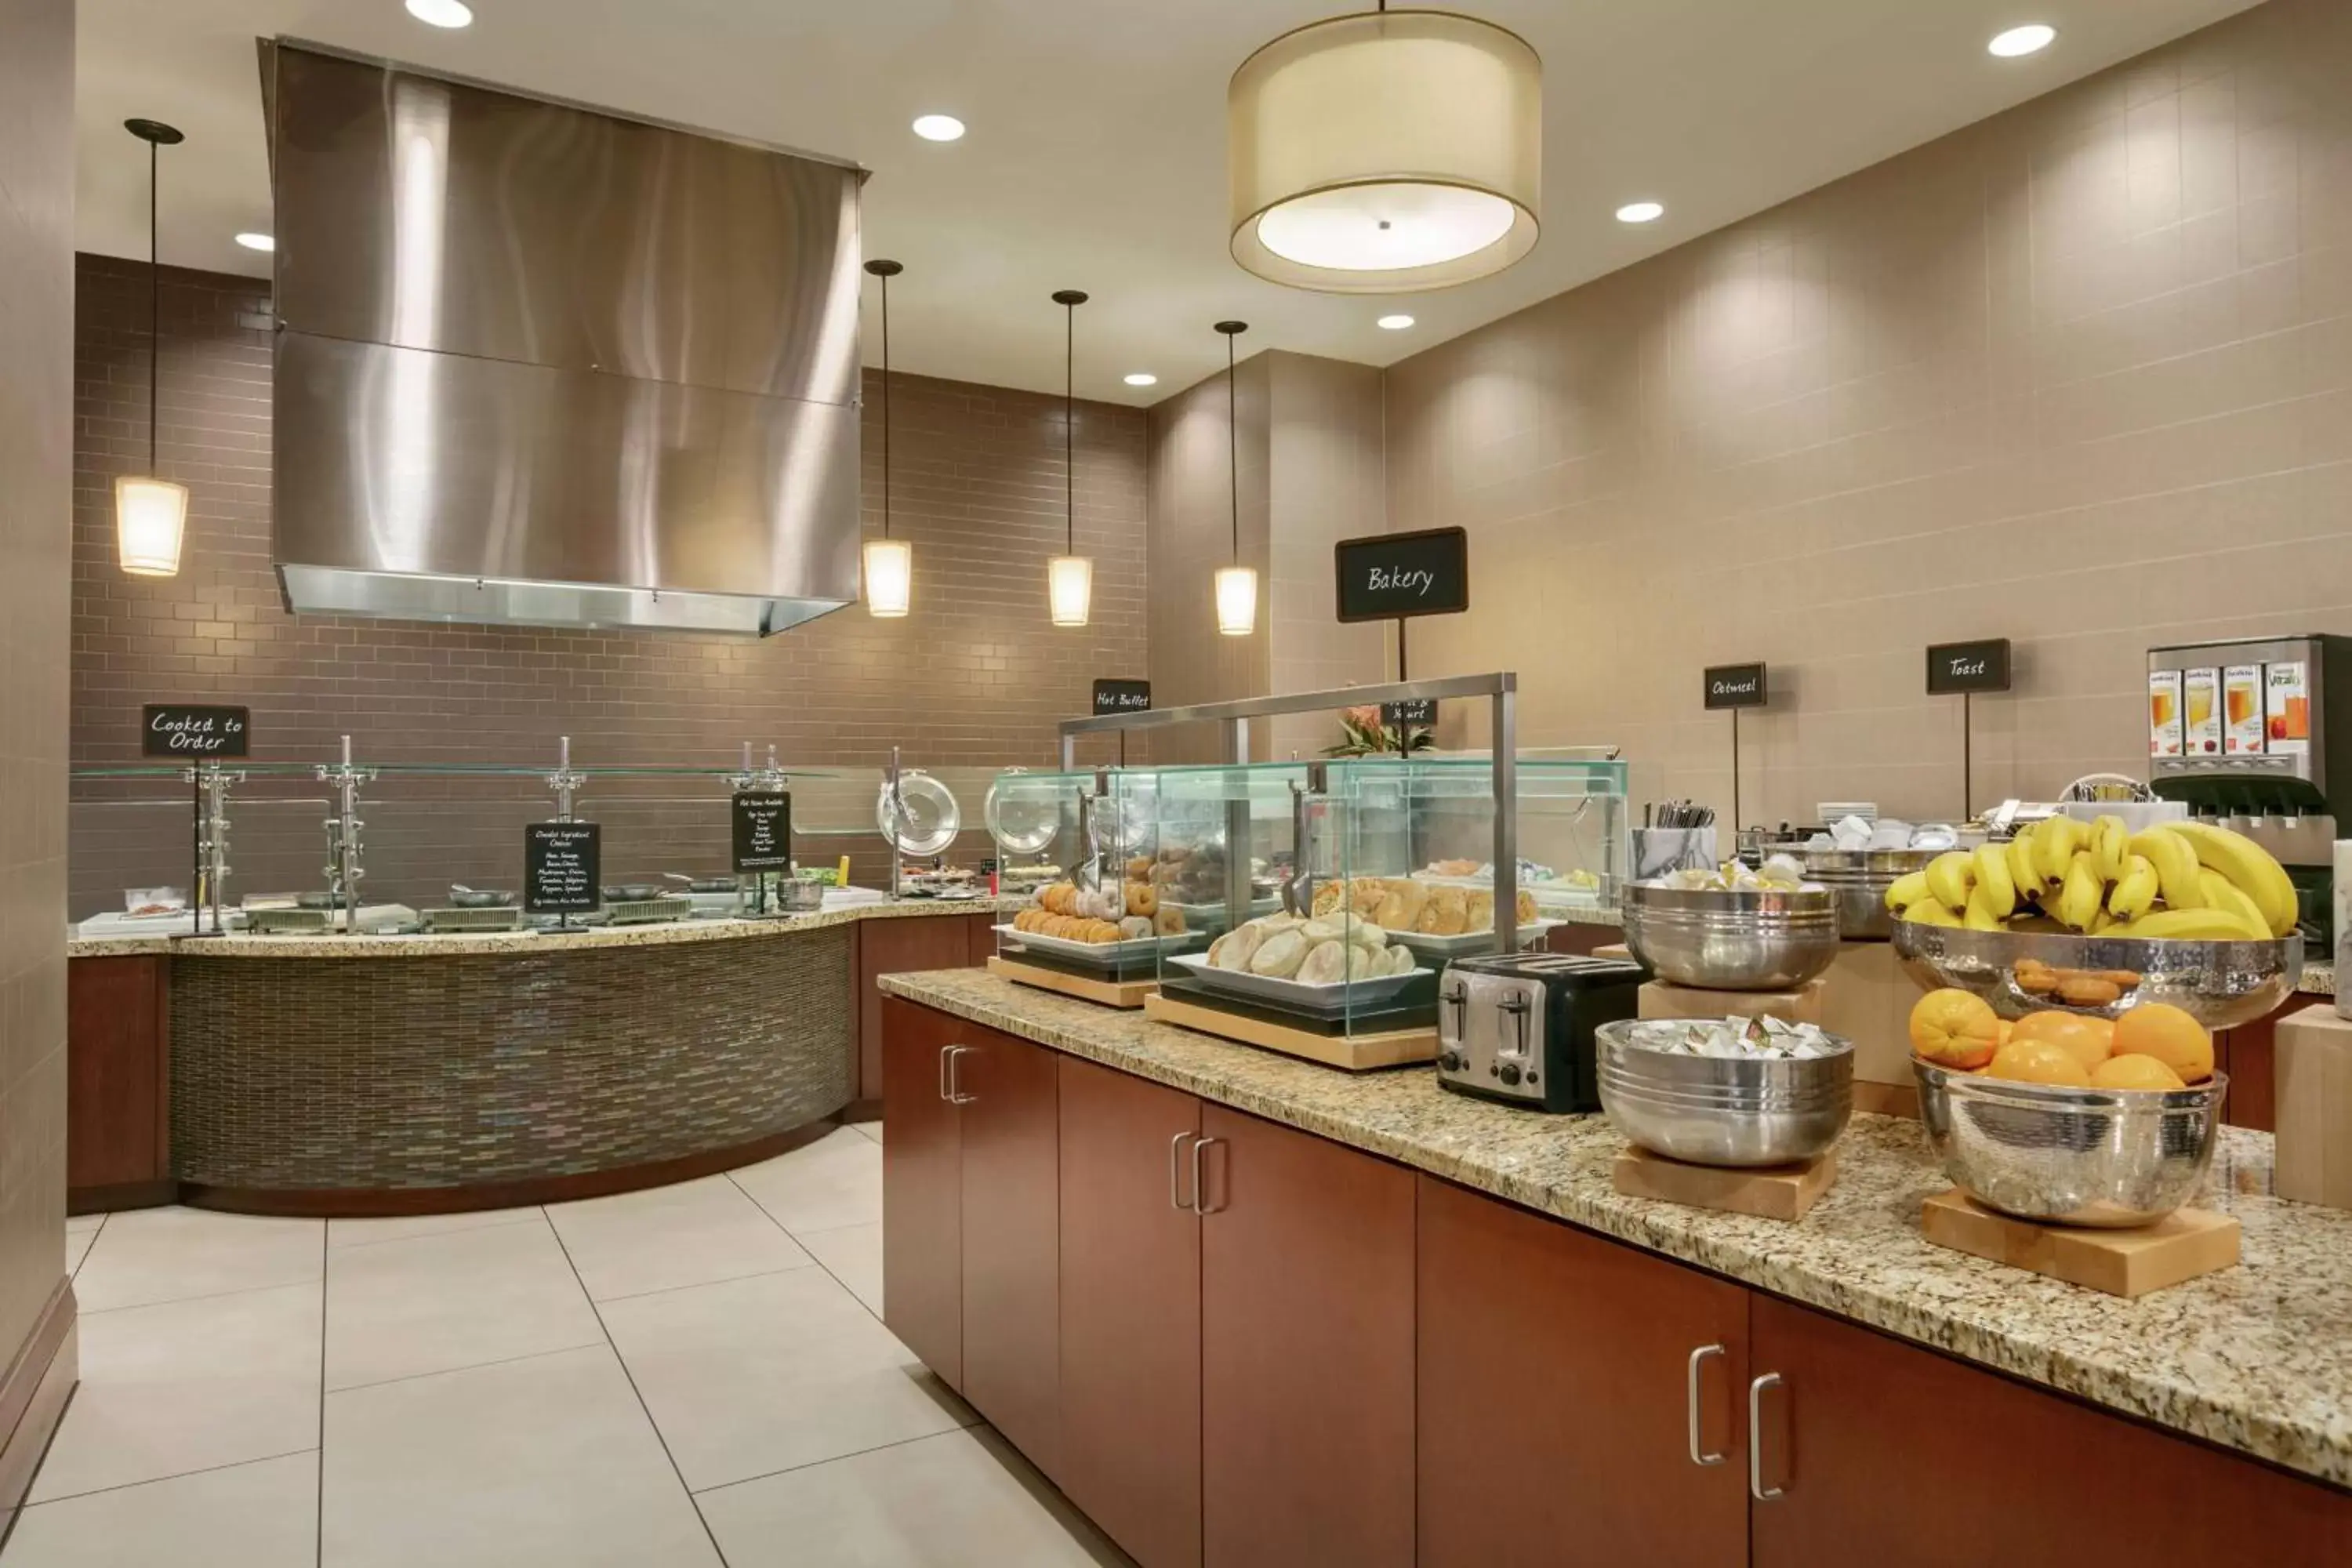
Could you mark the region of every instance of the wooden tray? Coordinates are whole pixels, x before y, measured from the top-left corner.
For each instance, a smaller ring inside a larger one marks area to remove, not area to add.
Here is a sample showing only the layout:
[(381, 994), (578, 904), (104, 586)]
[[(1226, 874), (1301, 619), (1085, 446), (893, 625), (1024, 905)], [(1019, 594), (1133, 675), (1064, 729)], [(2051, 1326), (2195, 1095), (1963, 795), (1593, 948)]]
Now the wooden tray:
[(1131, 1010), (1141, 1008), (1158, 991), (1156, 979), (1123, 982), (1076, 975), (1064, 971), (1028, 964), (999, 955), (990, 955), (986, 966), (989, 973), (1013, 982), (1118, 1009)]
[(2231, 1215), (2185, 1207), (2151, 1226), (2130, 1229), (2098, 1229), (2039, 1224), (1997, 1214), (1952, 1189), (1924, 1200), (1921, 1217), (1923, 1235), (1931, 1242), (2126, 1299), (2236, 1265), (2240, 1257), (2241, 1223)]
[(1355, 1072), (1434, 1060), (1438, 1051), (1438, 1032), (1434, 1026), (1347, 1036), (1326, 1036), (1258, 1018), (1232, 1014), (1155, 992), (1142, 1004), (1149, 1018)]
[(1614, 1191), (1622, 1194), (1787, 1221), (1799, 1220), (1833, 1183), (1836, 1171), (1835, 1151), (1828, 1151), (1810, 1161), (1767, 1168), (1734, 1169), (1703, 1166), (1670, 1159), (1631, 1146), (1617, 1158), (1613, 1172)]

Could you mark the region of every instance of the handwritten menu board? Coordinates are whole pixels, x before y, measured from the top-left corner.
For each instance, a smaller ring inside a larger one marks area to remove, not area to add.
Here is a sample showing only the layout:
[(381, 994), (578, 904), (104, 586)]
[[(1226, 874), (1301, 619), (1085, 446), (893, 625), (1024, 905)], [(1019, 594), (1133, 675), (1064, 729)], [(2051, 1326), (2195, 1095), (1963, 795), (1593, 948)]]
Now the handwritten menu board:
[(1336, 547), (1337, 618), (1344, 623), (1459, 613), (1468, 609), (1467, 546), (1465, 531), (1456, 528), (1380, 535), (1340, 542)]
[(1092, 712), (1097, 716), (1149, 710), (1151, 706), (1151, 688), (1149, 680), (1124, 679), (1097, 679), (1092, 685)]
[(1733, 709), (1765, 706), (1767, 700), (1766, 666), (1763, 662), (1720, 667), (1709, 667), (1704, 672), (1705, 708), (1708, 710)]
[(248, 757), (250, 743), (250, 711), (247, 707), (163, 704), (149, 704), (142, 707), (142, 756), (193, 759)]
[(590, 913), (600, 906), (601, 825), (583, 822), (541, 822), (525, 826), (525, 910), (536, 914)]
[(1930, 646), (1927, 650), (1927, 690), (1930, 695), (2005, 691), (2011, 689), (2011, 644), (2007, 638)]
[(732, 868), (738, 874), (790, 869), (791, 859), (791, 797), (788, 792), (740, 792), (732, 796)]

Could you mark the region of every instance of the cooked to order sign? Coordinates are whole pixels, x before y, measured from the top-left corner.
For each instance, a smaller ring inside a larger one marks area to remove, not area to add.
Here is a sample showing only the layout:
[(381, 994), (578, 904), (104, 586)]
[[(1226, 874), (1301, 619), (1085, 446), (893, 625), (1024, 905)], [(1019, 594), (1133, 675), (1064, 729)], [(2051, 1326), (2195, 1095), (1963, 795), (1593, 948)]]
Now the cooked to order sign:
[(1468, 609), (1466, 533), (1459, 527), (1407, 533), (1380, 535), (1341, 542), (1336, 546), (1337, 618), (1343, 623), (1458, 613)]
[(247, 707), (160, 704), (147, 704), (142, 709), (142, 756), (153, 757), (194, 758), (245, 758), (249, 755), (250, 715)]

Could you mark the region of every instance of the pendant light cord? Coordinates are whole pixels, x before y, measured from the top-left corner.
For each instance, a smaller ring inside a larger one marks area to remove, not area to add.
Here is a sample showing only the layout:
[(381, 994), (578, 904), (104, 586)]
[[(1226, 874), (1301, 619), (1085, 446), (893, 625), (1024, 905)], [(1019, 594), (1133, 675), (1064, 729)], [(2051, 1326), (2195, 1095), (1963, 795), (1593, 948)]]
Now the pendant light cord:
[(151, 252), (150, 256), (151, 301), (150, 448), (148, 468), (151, 475), (155, 472), (157, 461), (157, 432), (159, 418), (160, 346), (160, 269), (158, 265), (159, 245), (159, 143), (149, 141), (151, 162)]
[(1074, 333), (1075, 300), (1065, 303), (1066, 314), (1066, 554), (1075, 555), (1074, 467)]
[(891, 410), (889, 330), (887, 300), (889, 276), (886, 273), (881, 276), (881, 317), (884, 363), (882, 394), (883, 432), (885, 524), (884, 536), (886, 540), (891, 538)]
[(1237, 402), (1235, 374), (1235, 333), (1227, 333), (1228, 360), (1229, 469), (1232, 495), (1232, 548), (1234, 563), (1239, 564), (1238, 516), (1238, 463)]

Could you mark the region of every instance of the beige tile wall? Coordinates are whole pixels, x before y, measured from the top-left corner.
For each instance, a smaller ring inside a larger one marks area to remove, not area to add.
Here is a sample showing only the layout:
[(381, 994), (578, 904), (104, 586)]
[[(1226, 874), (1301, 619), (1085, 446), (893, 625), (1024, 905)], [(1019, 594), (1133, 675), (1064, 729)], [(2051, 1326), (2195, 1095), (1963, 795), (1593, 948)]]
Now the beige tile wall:
[[(1340, 540), (1386, 531), (1381, 375), (1373, 368), (1321, 357), (1276, 352), (1268, 355), (1274, 394), (1271, 402), (1271, 584), (1267, 598), (1271, 636), (1272, 690), (1291, 692), (1328, 689), (1381, 680), (1393, 673), (1381, 626), (1337, 622), (1334, 547)], [(1274, 756), (1316, 755), (1339, 737), (1337, 721), (1328, 713), (1280, 718), (1272, 724)]]
[(2336, 0), (2278, 1), (1403, 362), (1387, 374), (1390, 526), (1464, 524), (1472, 531), (1473, 613), (1414, 626), (1417, 674), (1514, 667), (1525, 676), (1524, 743), (1621, 742), (1636, 761), (1636, 795), (1692, 794), (1728, 810), (1728, 719), (1700, 710), (1701, 667), (1759, 658), (1771, 663), (1774, 709), (1744, 720), (1744, 803), (1752, 820), (1806, 816), (1821, 798), (1874, 798), (1889, 813), (1947, 815), (1961, 809), (1959, 701), (1922, 695), (1924, 644), (2002, 635), (2017, 642), (2018, 691), (1976, 702), (1976, 803), (2048, 795), (2087, 771), (2143, 771), (2144, 650), (2161, 642), (2279, 630), (2352, 632), (2352, 8)]
[(0, 1370), (11, 1364), (62, 1274), (65, 1193), (65, 961), (60, 911), (66, 894), (66, 785), (70, 493), (74, 16), (70, 0), (0, 0), (0, 648), (8, 667), (0, 687)]

